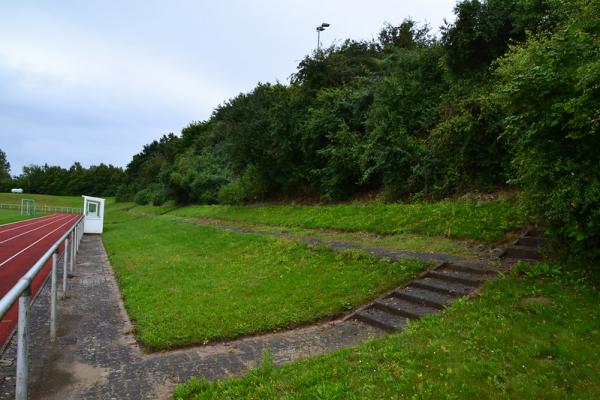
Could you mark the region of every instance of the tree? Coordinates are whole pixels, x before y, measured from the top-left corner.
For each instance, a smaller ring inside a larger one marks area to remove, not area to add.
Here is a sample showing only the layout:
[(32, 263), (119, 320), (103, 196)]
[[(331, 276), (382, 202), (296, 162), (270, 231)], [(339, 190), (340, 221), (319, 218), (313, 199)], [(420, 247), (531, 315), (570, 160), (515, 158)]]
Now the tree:
[(11, 179), (10, 170), (10, 164), (7, 159), (6, 153), (1, 149), (0, 150), (0, 180), (9, 180)]
[(493, 60), (503, 55), (511, 42), (524, 42), (527, 36), (527, 32), (534, 33), (552, 29), (564, 18), (570, 7), (567, 2), (556, 0), (466, 0), (457, 4), (455, 8), (456, 20), (453, 24), (447, 24), (442, 29), (442, 41), (447, 51), (447, 62), (451, 70), (460, 75), (485, 71)]
[(572, 249), (600, 259), (600, 190), (600, 101), (600, 42), (598, 38), (600, 34), (600, 0), (571, 2), (580, 7), (566, 26), (551, 35), (543, 35), (530, 39), (526, 45), (515, 47), (508, 56), (501, 60), (498, 72), (501, 82), (499, 90), (499, 104), (503, 105), (507, 115), (505, 136), (511, 144), (514, 167), (517, 173), (517, 183), (524, 187), (528, 196), (530, 209), (570, 245)]
[(13, 183), (10, 173), (10, 165), (7, 159), (6, 154), (1, 148), (0, 150), (0, 192), (5, 192), (9, 191)]

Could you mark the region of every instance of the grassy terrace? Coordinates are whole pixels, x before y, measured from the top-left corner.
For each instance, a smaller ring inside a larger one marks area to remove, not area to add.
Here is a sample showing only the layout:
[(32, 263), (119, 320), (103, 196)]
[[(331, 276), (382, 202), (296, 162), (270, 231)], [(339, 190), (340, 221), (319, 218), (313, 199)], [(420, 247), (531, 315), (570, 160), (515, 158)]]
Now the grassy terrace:
[[(509, 200), (481, 201), (468, 200), (451, 201), (428, 204), (355, 204), (312, 206), (268, 206), (252, 207), (230, 206), (192, 206), (172, 210), (169, 214), (185, 217), (192, 217), (239, 221), (291, 227), (320, 228), (334, 229), (346, 231), (360, 231), (384, 234), (413, 233), (461, 239), (470, 239), (482, 242), (494, 242), (502, 239), (506, 233), (523, 226), (526, 220), (514, 202)], [(170, 208), (161, 208), (166, 212)]]
[(417, 261), (380, 262), (353, 252), (342, 255), (325, 250), (313, 250), (291, 241), (253, 235), (241, 235), (219, 231), (213, 228), (124, 212), (128, 205), (116, 204), (109, 207), (103, 238), (118, 280), (130, 318), (135, 321), (137, 337), (147, 349), (156, 350), (278, 329), (314, 321), (341, 313), (373, 298), (379, 293), (398, 285), (412, 277), (427, 265)]
[(523, 277), (516, 273), (488, 282), (478, 298), (468, 301), (458, 301), (439, 316), (425, 318), (412, 324), (407, 332), (372, 341), (364, 345), (274, 369), (268, 362), (241, 379), (233, 379), (208, 383), (195, 379), (175, 390), (175, 399), (394, 399), (398, 398), (435, 399), (503, 399), (516, 398), (529, 399), (600, 398), (600, 312), (598, 291), (586, 285), (580, 275), (559, 273), (557, 269), (542, 265), (537, 267), (522, 267)]

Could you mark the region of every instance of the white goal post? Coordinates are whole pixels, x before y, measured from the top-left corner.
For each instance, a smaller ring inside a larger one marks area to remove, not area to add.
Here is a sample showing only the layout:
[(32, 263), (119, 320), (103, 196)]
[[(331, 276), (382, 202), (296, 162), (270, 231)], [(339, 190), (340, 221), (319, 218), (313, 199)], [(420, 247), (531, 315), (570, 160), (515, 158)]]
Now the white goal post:
[(31, 199), (21, 199), (21, 215), (34, 216), (35, 214), (36, 209), (35, 204), (35, 200)]

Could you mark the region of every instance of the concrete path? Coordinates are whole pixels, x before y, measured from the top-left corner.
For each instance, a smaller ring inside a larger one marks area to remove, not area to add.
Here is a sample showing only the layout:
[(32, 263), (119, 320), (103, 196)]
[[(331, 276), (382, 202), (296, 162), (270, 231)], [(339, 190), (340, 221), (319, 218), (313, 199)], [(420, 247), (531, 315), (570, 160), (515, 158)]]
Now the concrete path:
[[(32, 308), (32, 317), (30, 359), (30, 399), (170, 399), (174, 385), (184, 382), (192, 376), (203, 376), (211, 380), (239, 374), (260, 363), (263, 348), (268, 347), (276, 365), (362, 343), (370, 338), (383, 335), (383, 331), (356, 321), (337, 321), (284, 332), (252, 337), (219, 344), (145, 355), (134, 340), (131, 325), (123, 308), (118, 289), (100, 237), (87, 235), (83, 238), (73, 279), (69, 279), (70, 289), (68, 299), (60, 301), (59, 339), (52, 344), (48, 337), (48, 317), (49, 289), (47, 285)], [(0, 399), (14, 399), (14, 363), (15, 345), (14, 340), (2, 356), (0, 364)]]

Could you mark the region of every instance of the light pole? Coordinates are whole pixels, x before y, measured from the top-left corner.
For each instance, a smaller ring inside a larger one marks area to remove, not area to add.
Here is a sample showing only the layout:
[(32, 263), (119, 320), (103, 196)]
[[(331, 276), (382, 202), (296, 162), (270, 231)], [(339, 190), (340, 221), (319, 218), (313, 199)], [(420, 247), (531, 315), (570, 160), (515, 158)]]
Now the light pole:
[(316, 28), (316, 30), (318, 34), (317, 48), (317, 52), (321, 51), (320, 50), (320, 33), (325, 30), (325, 28), (329, 27), (330, 25), (329, 23), (323, 22), (321, 25)]

